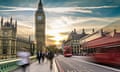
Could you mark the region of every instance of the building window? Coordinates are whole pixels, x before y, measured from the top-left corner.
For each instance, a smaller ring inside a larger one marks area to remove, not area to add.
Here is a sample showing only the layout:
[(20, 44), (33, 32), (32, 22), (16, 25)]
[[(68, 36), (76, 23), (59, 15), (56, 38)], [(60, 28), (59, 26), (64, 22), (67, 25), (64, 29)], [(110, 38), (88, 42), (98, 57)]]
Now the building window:
[(3, 40), (2, 42), (3, 48), (1, 49), (3, 49), (2, 53), (5, 54), (7, 54), (8, 44), (8, 40)]

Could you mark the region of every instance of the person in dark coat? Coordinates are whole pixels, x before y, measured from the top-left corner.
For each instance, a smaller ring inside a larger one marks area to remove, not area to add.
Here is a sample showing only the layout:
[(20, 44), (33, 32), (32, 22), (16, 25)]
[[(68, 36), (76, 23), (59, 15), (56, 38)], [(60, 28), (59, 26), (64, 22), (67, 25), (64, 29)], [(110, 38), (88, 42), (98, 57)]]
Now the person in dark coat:
[(39, 51), (37, 53), (37, 59), (40, 65), (40, 62), (41, 64), (42, 53), (43, 52)]
[(53, 60), (54, 56), (54, 52), (53, 51), (49, 51), (48, 54), (48, 56), (47, 57), (50, 62), (50, 69), (52, 69)]
[(42, 56), (42, 62), (44, 62), (45, 57), (45, 53), (43, 51)]

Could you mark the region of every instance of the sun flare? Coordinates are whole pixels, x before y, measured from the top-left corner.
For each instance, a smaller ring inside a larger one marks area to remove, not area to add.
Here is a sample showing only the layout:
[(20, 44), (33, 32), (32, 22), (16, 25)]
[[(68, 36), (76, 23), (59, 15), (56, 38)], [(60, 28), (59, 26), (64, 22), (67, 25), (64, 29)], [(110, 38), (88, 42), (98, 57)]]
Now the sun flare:
[(63, 39), (60, 35), (56, 35), (53, 39), (55, 40), (55, 44), (58, 45), (59, 45), (61, 40), (63, 40)]

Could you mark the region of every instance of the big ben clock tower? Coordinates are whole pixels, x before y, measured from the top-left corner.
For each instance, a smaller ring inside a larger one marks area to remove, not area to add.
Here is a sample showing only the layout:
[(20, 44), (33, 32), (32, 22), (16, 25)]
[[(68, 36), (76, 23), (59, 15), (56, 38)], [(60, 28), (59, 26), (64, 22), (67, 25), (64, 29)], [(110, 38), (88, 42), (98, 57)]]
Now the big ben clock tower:
[(45, 16), (42, 4), (41, 0), (40, 0), (38, 6), (38, 8), (35, 14), (35, 34), (37, 46), (37, 50), (41, 50), (42, 51), (45, 46)]

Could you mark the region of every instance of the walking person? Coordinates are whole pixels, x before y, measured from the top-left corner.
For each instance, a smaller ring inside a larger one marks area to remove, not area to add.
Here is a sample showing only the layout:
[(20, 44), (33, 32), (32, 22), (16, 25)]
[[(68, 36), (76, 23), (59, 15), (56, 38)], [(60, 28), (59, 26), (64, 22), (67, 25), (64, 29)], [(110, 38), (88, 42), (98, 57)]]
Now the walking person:
[(44, 62), (45, 57), (45, 53), (43, 51), (42, 53), (42, 62)]
[(20, 59), (20, 61), (18, 63), (21, 67), (23, 71), (24, 72), (26, 72), (28, 67), (30, 64), (30, 58), (29, 60), (30, 54), (27, 48), (25, 47), (23, 48), (21, 48), (19, 52), (18, 51), (17, 55)]
[(48, 53), (48, 57), (47, 55), (49, 62), (50, 60), (50, 69), (52, 70), (53, 59), (54, 57), (54, 52), (53, 51), (49, 51)]
[(43, 52), (39, 51), (37, 53), (37, 58), (39, 65), (41, 63), (42, 53)]

